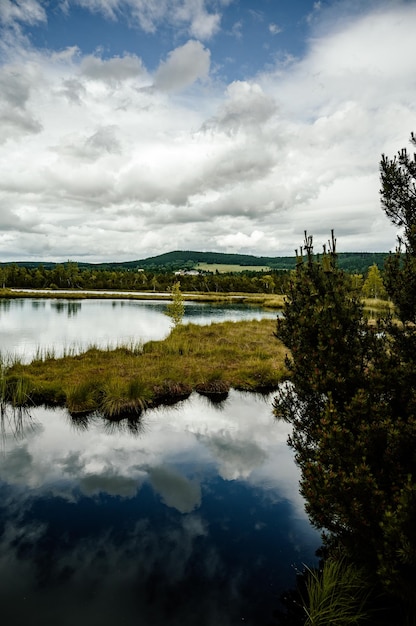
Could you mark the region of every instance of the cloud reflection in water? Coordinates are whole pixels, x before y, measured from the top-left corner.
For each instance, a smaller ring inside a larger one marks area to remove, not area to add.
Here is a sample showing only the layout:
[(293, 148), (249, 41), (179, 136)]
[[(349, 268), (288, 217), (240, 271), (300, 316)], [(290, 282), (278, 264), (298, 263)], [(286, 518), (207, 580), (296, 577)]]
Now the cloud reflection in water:
[(33, 410), (33, 417), (41, 427), (19, 440), (5, 437), (4, 453), (0, 457), (0, 595), (4, 606), (3, 615), (15, 616), (15, 623), (56, 624), (133, 624), (230, 625), (244, 619), (246, 624), (256, 624), (270, 616), (278, 592), (293, 581), (292, 563), (310, 562), (320, 539), (308, 524), (298, 492), (298, 472), (286, 443), (288, 426), (273, 421), (270, 399), (261, 399), (253, 395), (232, 392), (221, 411), (197, 395), (175, 407), (165, 408), (144, 414), (142, 427), (133, 437), (124, 423), (109, 430), (97, 414), (80, 428), (71, 426), (64, 411)]

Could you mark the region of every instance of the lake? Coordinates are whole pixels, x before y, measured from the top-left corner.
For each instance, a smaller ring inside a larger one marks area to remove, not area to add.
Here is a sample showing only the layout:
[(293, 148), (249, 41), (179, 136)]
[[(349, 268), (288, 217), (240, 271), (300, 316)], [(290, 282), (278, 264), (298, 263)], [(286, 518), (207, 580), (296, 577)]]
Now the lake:
[[(228, 626), (243, 623), (255, 626), (272, 623), (280, 593), (294, 584), (296, 570), (316, 562), (314, 554), (321, 537), (309, 524), (298, 489), (299, 473), (286, 442), (289, 428), (272, 417), (272, 397), (231, 391), (228, 399), (219, 406), (196, 394), (175, 406), (146, 412), (140, 420), (109, 423), (98, 414), (75, 420), (63, 409), (32, 408), (27, 412), (7, 411), (1, 417), (0, 494), (0, 596), (4, 623), (10, 625), (97, 626), (134, 625)], [(132, 301), (48, 301), (24, 299), (0, 302), (0, 340), (11, 351), (35, 353), (37, 348), (59, 348), (73, 342), (87, 343), (137, 341), (164, 337), (169, 331), (169, 319), (162, 313), (166, 304)], [(266, 313), (246, 307), (211, 307), (192, 304), (186, 308), (188, 320), (209, 324), (210, 319), (241, 319)]]
[[(27, 298), (20, 299), (0, 299), (0, 350), (3, 355), (14, 354), (26, 361), (31, 360), (39, 349), (53, 350), (58, 357), (66, 349), (84, 350), (92, 344), (102, 347), (112, 346), (163, 339), (169, 333), (171, 326), (171, 319), (165, 314), (167, 303), (159, 300), (95, 299), (87, 300)], [(203, 303), (185, 302), (185, 311), (184, 322), (204, 324), (229, 320), (234, 321), (249, 319), (276, 318), (277, 312), (242, 304), (224, 305), (216, 305)]]

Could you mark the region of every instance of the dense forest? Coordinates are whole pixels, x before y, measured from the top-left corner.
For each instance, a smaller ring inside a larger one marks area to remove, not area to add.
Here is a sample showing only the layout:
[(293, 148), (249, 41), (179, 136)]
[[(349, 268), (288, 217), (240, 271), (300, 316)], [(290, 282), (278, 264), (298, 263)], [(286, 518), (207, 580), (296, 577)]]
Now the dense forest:
[[(6, 288), (97, 289), (160, 291), (170, 290), (177, 278), (174, 271), (185, 270), (179, 277), (182, 291), (215, 292), (276, 293), (285, 293), (290, 272), (296, 266), (296, 258), (286, 257), (271, 258), (242, 255), (229, 255), (218, 253), (184, 252), (174, 252), (140, 261), (115, 264), (88, 264), (69, 261), (61, 264), (32, 262), (6, 263), (0, 264), (0, 286)], [(347, 272), (360, 275), (365, 278), (370, 267), (382, 268), (388, 255), (384, 253), (344, 253), (339, 256), (339, 266)], [(213, 271), (201, 271), (194, 275), (185, 273), (202, 263), (226, 265), (230, 263), (230, 268), (241, 265), (247, 268), (243, 271), (218, 272), (213, 264)], [(265, 271), (249, 270), (256, 265), (269, 266), (270, 270)]]
[[(231, 254), (211, 252), (185, 251), (174, 251), (140, 260), (118, 262), (99, 263), (95, 264), (82, 262), (75, 262), (80, 270), (109, 271), (135, 271), (142, 269), (153, 271), (173, 271), (182, 269), (186, 270), (195, 269), (200, 263), (209, 264), (252, 266), (265, 266), (273, 270), (285, 270), (294, 269), (296, 264), (296, 256), (290, 257), (268, 257), (239, 254)], [(338, 263), (340, 268), (350, 272), (364, 274), (371, 265), (376, 264), (381, 270), (389, 253), (383, 252), (347, 252), (338, 254)], [(30, 269), (42, 269), (53, 270), (60, 264), (49, 262), (20, 261), (16, 262), (0, 263), (0, 268), (4, 269), (13, 265)]]
[(94, 270), (82, 268), (75, 263), (57, 264), (53, 269), (48, 269), (42, 266), (35, 268), (14, 265), (0, 268), (0, 276), (1, 286), (5, 288), (72, 289), (98, 289), (146, 291), (170, 291), (176, 281), (179, 280), (182, 291), (211, 292), (278, 293), (284, 293), (288, 272), (284, 271), (257, 272), (251, 271), (227, 274), (213, 273), (200, 273), (196, 275), (184, 274), (179, 277), (171, 271)]

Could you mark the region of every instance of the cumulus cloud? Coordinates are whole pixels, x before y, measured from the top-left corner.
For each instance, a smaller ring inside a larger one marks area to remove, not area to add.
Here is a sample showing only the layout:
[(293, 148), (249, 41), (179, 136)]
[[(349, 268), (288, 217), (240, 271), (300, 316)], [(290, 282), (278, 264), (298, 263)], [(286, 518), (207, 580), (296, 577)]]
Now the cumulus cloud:
[(204, 40), (209, 39), (219, 30), (221, 15), (218, 13), (210, 13), (205, 9), (205, 0), (188, 0), (177, 6), (174, 12), (175, 18), (181, 22), (189, 22), (189, 33), (196, 38)]
[[(304, 57), (270, 67), (254, 76), (223, 83), (208, 48), (195, 38), (174, 47), (153, 72), (146, 68), (140, 56), (131, 53), (112, 57), (97, 53), (84, 56), (76, 47), (54, 53), (13, 42), (0, 69), (0, 144), (2, 224), (2, 259), (33, 257), (54, 260), (81, 258), (93, 261), (143, 258), (176, 248), (242, 251), (255, 254), (293, 254), (307, 228), (320, 236), (334, 228), (343, 235), (337, 238), (342, 249), (387, 250), (395, 246), (395, 232), (381, 212), (378, 195), (378, 163), (382, 151), (391, 155), (406, 142), (415, 118), (416, 89), (413, 48), (416, 8), (413, 3), (391, 2), (369, 6), (347, 15), (339, 9), (352, 3), (340, 2), (330, 11), (323, 7), (317, 11)], [(191, 15), (211, 13), (207, 3), (195, 2), (152, 3), (143, 1), (134, 4), (156, 29), (166, 12), (189, 32)], [(99, 0), (89, 6), (115, 20), (134, 8), (133, 2)], [(23, 10), (23, 2), (13, 4)], [(68, 0), (68, 12), (74, 4)]]
[(107, 154), (120, 154), (122, 150), (122, 146), (118, 137), (119, 133), (119, 129), (116, 125), (100, 126), (92, 135), (85, 137), (69, 137), (65, 138), (57, 150), (61, 155), (67, 155), (79, 159), (95, 160)]
[(0, 135), (0, 143), (4, 143), (11, 138), (16, 138), (30, 134), (41, 132), (42, 126), (39, 121), (35, 119), (35, 117), (25, 110), (15, 110), (10, 107), (4, 107), (0, 112), (0, 124), (1, 128)]
[(261, 246), (261, 243), (265, 236), (265, 233), (261, 231), (255, 230), (249, 235), (239, 232), (221, 236), (222, 235), (218, 236), (217, 240), (219, 245), (229, 249), (239, 250), (248, 248), (250, 249)]
[(80, 66), (80, 75), (90, 79), (113, 83), (114, 82), (119, 83), (124, 80), (131, 78), (137, 78), (145, 73), (141, 59), (134, 55), (126, 55), (123, 57), (115, 57), (104, 60), (98, 56), (88, 55), (82, 59)]
[(275, 101), (271, 97), (264, 93), (261, 86), (255, 83), (251, 83), (246, 81), (235, 81), (228, 86), (226, 90), (226, 100), (215, 117), (203, 125), (203, 129), (206, 130), (215, 126), (226, 131), (235, 131), (242, 127), (246, 131), (250, 126), (255, 126), (257, 130), (264, 123), (278, 110)]
[(33, 133), (39, 133), (42, 129), (42, 125), (33, 113), (29, 110), (28, 105), (32, 89), (34, 88), (36, 79), (36, 73), (30, 69), (27, 71), (15, 65), (11, 65), (0, 68), (0, 142), (3, 143), (9, 138), (18, 137)]
[(208, 75), (210, 66), (210, 53), (199, 41), (190, 40), (185, 44), (177, 48), (170, 53), (166, 61), (161, 63), (156, 73), (154, 84), (155, 88), (165, 91), (174, 91), (182, 89), (192, 84), (199, 79), (206, 79)]

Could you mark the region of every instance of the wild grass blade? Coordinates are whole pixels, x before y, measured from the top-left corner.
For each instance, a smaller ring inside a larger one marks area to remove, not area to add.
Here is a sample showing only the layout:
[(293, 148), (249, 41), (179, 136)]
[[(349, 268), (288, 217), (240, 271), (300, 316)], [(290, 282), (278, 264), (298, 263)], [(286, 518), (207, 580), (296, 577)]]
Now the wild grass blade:
[(306, 586), (307, 596), (304, 603), (304, 609), (307, 616), (304, 626), (356, 626), (362, 623), (368, 616), (365, 607), (369, 591), (363, 571), (352, 564), (347, 562), (343, 559), (337, 560), (330, 558), (325, 561), (321, 570), (308, 570)]

